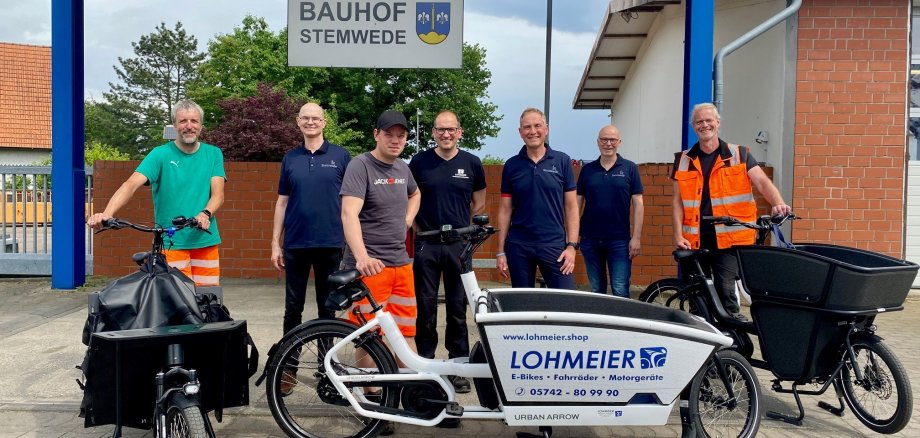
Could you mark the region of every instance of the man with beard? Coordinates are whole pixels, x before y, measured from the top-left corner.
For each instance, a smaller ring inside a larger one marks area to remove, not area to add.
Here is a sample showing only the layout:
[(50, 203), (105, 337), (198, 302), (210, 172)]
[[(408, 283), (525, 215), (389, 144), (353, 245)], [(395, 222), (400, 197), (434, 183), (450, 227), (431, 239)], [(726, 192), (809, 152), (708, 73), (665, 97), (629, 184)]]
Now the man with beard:
[(205, 232), (192, 228), (181, 229), (172, 238), (172, 247), (164, 251), (168, 263), (181, 271), (198, 285), (215, 286), (219, 284), (219, 265), (218, 246), (221, 242), (215, 214), (224, 202), (224, 187), (226, 180), (222, 151), (217, 147), (199, 141), (203, 122), (203, 110), (198, 104), (190, 100), (184, 100), (175, 104), (172, 111), (173, 123), (178, 133), (178, 139), (155, 148), (147, 155), (134, 172), (112, 196), (102, 213), (96, 213), (89, 217), (87, 224), (96, 229), (101, 228), (103, 221), (110, 219), (132, 198), (137, 189), (144, 185), (151, 185), (155, 222), (159, 225), (168, 227), (176, 216), (194, 217)]
[[(682, 249), (695, 249), (704, 248), (711, 251), (702, 262), (704, 271), (711, 271), (714, 284), (725, 308), (736, 320), (748, 320), (740, 311), (740, 306), (735, 293), (735, 282), (739, 277), (738, 259), (734, 252), (729, 250), (734, 245), (754, 244), (756, 231), (742, 227), (728, 227), (701, 220), (701, 216), (730, 216), (745, 222), (757, 222), (757, 206), (751, 188), (756, 188), (771, 205), (773, 215), (791, 214), (791, 207), (786, 205), (780, 193), (759, 165), (748, 147), (729, 143), (719, 138), (720, 116), (716, 107), (710, 103), (702, 103), (695, 106), (692, 112), (691, 123), (699, 141), (688, 150), (676, 154), (671, 177), (674, 181), (672, 204), (675, 247)], [(682, 272), (691, 272), (688, 268)]]

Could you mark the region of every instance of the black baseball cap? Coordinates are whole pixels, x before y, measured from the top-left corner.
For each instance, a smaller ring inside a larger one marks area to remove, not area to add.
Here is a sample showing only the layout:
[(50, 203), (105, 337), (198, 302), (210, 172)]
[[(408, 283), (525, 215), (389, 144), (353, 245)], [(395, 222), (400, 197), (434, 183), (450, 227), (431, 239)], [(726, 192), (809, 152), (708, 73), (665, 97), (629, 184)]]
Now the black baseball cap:
[(395, 110), (386, 110), (378, 117), (376, 127), (380, 130), (387, 130), (393, 126), (400, 125), (408, 130), (408, 123), (403, 113)]

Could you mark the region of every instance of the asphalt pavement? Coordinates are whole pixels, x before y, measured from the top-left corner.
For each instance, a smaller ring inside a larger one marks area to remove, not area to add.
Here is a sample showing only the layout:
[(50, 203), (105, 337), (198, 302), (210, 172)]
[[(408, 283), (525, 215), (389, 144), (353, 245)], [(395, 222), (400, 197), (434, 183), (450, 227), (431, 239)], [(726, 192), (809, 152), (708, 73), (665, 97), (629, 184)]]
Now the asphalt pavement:
[[(82, 393), (76, 382), (81, 372), (74, 367), (83, 359), (85, 348), (80, 339), (86, 315), (86, 295), (100, 286), (73, 291), (52, 290), (47, 280), (0, 279), (0, 399), (0, 437), (103, 437), (112, 435), (114, 426), (83, 428), (83, 419), (78, 417)], [(262, 363), (269, 348), (281, 335), (284, 287), (283, 280), (232, 280), (223, 280), (224, 299), (234, 318), (247, 320), (249, 331), (262, 354)], [(766, 419), (761, 422), (760, 436), (771, 437), (832, 436), (839, 438), (875, 435), (847, 410), (843, 417), (837, 417), (817, 407), (818, 401), (836, 402), (832, 389), (822, 396), (802, 396), (806, 414), (804, 426), (797, 426)], [(879, 316), (877, 320), (878, 332), (892, 348), (907, 370), (912, 382), (913, 394), (920, 394), (920, 293), (913, 291), (905, 304), (905, 310)], [(250, 390), (250, 406), (225, 410), (222, 424), (212, 420), (218, 436), (239, 437), (280, 437), (285, 436), (273, 419), (267, 405), (264, 385), (256, 388), (253, 383)], [(534, 428), (508, 427), (501, 422), (464, 420), (458, 430), (397, 425), (396, 436), (441, 438), (457, 436), (496, 437), (514, 437), (517, 431), (537, 432)], [(650, 427), (555, 427), (553, 437), (649, 437), (680, 436), (680, 422), (675, 409), (666, 426)], [(757, 370), (763, 391), (764, 410), (796, 411), (793, 396), (770, 391), (771, 376), (767, 371)], [(920, 437), (920, 401), (914, 404), (912, 420), (906, 429), (893, 436), (904, 437)], [(152, 437), (150, 431), (125, 428), (124, 437)], [(475, 395), (461, 395), (461, 402), (473, 403)], [(315, 309), (308, 307), (304, 314), (315, 315)], [(443, 308), (440, 313), (440, 327), (444, 327)], [(479, 338), (476, 330), (470, 329), (471, 338)], [(438, 357), (446, 357), (446, 352), (440, 351)]]

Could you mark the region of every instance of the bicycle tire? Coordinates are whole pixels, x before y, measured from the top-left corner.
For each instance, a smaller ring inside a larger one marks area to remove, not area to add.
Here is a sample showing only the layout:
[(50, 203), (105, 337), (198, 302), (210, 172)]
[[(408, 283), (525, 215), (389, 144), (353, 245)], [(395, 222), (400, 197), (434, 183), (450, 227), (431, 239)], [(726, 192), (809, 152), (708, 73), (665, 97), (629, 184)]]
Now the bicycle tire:
[(166, 412), (166, 438), (208, 438), (203, 415), (198, 405), (187, 406), (183, 408), (181, 404), (169, 400)]
[[(858, 366), (863, 376), (863, 381), (857, 381), (852, 368), (854, 364), (846, 357), (847, 363), (842, 370), (841, 376), (845, 400), (859, 421), (873, 431), (884, 434), (893, 434), (903, 429), (910, 421), (912, 410), (912, 392), (908, 376), (903, 366), (891, 350), (880, 338), (873, 336), (856, 339), (852, 346)], [(894, 401), (894, 406), (890, 406), (890, 401)]]
[[(287, 338), (268, 361), (267, 394), (269, 407), (278, 425), (291, 437), (308, 438), (364, 438), (376, 436), (386, 422), (382, 420), (363, 417), (356, 413), (344, 397), (338, 393), (326, 376), (323, 366), (324, 351), (358, 329), (341, 321), (304, 327)], [(393, 374), (398, 372), (395, 360), (389, 351), (377, 337), (360, 337), (337, 352), (336, 372), (342, 373)], [(394, 408), (398, 405), (398, 392), (396, 388), (383, 387), (379, 399), (381, 405)], [(365, 354), (374, 364), (358, 368), (356, 355)], [(289, 389), (285, 395), (282, 389)]]
[(668, 307), (689, 312), (693, 314), (699, 314), (693, 301), (681, 297), (670, 299), (688, 286), (677, 278), (666, 278), (657, 281), (649, 285), (639, 296), (639, 300), (643, 302), (659, 304)]
[(727, 392), (714, 361), (709, 360), (691, 382), (689, 401), (690, 411), (694, 413), (695, 426), (699, 434), (709, 437), (755, 437), (761, 421), (760, 390), (759, 382), (752, 368), (746, 359), (735, 350), (722, 350), (716, 353), (723, 365), (735, 395), (734, 399), (727, 398)]

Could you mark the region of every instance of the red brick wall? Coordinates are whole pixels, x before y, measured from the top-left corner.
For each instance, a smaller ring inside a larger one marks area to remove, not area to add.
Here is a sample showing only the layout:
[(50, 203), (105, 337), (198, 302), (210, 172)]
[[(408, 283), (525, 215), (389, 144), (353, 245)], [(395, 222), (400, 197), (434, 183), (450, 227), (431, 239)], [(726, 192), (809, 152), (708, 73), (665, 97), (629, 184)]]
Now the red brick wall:
[(902, 257), (905, 173), (906, 164), (905, 149), (906, 136), (905, 121), (907, 85), (909, 2), (897, 0), (806, 0), (799, 12), (793, 202), (794, 211), (807, 219), (794, 223), (794, 241), (829, 242), (882, 252), (897, 257)]
[[(223, 242), (220, 247), (222, 276), (229, 278), (282, 278), (271, 266), (270, 257), (271, 222), (277, 193), (277, 176), (280, 169), (280, 163), (234, 163), (225, 164), (228, 179), (224, 205), (217, 214)], [(645, 211), (641, 255), (634, 260), (632, 282), (636, 285), (646, 285), (658, 279), (676, 275), (676, 268), (670, 253), (673, 249), (671, 218), (672, 183), (669, 177), (671, 164), (643, 164), (638, 167), (643, 181)], [(150, 235), (125, 229), (97, 234), (94, 240), (94, 273), (101, 276), (116, 277), (132, 272), (135, 268), (130, 260), (130, 254), (150, 249)], [(96, 163), (94, 170), (94, 205), (101, 211), (115, 191), (137, 166), (137, 162), (100, 162)], [(153, 214), (149, 188), (142, 188), (119, 214), (120, 218), (146, 223), (151, 222)], [(487, 190), (486, 213), (496, 221), (498, 212), (501, 172), (502, 166), (486, 166)], [(476, 255), (477, 259), (494, 259), (496, 241), (495, 237), (487, 241)], [(495, 269), (476, 269), (479, 280), (503, 281)], [(576, 266), (576, 283), (584, 288), (589, 285), (580, 256)], [(760, 205), (766, 205), (759, 198)]]
[[(217, 213), (222, 241), (220, 251), (222, 276), (233, 278), (270, 278), (280, 276), (270, 265), (270, 246), (272, 219), (277, 192), (277, 181), (280, 163), (225, 163), (228, 180), (225, 193), (225, 203)], [(135, 270), (129, 256), (135, 252), (149, 250), (151, 241), (150, 235), (126, 229), (117, 231), (108, 231), (94, 236), (94, 275), (114, 277), (124, 275)], [(101, 211), (122, 182), (129, 177), (137, 166), (137, 161), (120, 162), (98, 161), (94, 167), (94, 207)], [(146, 223), (153, 222), (153, 212), (150, 189), (144, 186), (118, 214), (119, 218)]]

